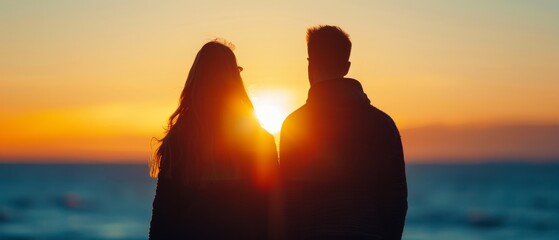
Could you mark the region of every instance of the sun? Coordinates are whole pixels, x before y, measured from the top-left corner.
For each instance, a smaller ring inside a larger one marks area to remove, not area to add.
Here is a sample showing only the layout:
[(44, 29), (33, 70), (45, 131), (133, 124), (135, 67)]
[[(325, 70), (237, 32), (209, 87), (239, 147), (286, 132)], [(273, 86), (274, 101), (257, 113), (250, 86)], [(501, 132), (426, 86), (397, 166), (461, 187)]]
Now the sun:
[(264, 129), (273, 134), (279, 133), (281, 129), (282, 124), (288, 113), (285, 106), (285, 96), (279, 92), (269, 91), (259, 92), (252, 94), (251, 98), (253, 103), (256, 115), (260, 123)]
[(264, 128), (269, 132), (273, 134), (277, 133), (281, 130), (281, 126), (283, 122), (283, 119), (278, 111), (272, 107), (268, 106), (270, 107), (263, 107), (255, 109), (255, 112), (258, 119), (263, 128)]

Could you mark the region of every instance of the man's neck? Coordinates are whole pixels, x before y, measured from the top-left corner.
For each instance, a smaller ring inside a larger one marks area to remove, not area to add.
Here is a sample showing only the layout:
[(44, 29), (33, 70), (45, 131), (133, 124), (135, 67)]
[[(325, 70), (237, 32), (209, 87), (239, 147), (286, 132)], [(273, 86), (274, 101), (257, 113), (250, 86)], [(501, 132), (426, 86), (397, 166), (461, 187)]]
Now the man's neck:
[(322, 82), (336, 79), (340, 79), (344, 78), (344, 76), (336, 75), (326, 75), (328, 76), (323, 76), (315, 78), (311, 83), (311, 86), (318, 83)]

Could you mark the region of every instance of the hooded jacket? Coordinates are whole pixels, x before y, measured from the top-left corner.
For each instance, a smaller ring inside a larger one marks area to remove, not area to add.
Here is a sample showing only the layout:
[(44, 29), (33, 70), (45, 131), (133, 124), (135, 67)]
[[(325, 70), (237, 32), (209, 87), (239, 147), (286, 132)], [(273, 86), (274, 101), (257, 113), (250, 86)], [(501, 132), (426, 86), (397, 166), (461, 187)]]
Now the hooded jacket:
[(280, 141), (280, 176), (283, 190), (284, 234), (287, 239), (302, 238), (327, 238), (401, 239), (407, 208), (407, 189), (403, 151), (398, 129), (391, 118), (379, 109), (371, 105), (360, 83), (354, 79), (344, 78), (324, 81), (314, 84), (309, 91), (307, 103), (287, 117), (283, 124)]

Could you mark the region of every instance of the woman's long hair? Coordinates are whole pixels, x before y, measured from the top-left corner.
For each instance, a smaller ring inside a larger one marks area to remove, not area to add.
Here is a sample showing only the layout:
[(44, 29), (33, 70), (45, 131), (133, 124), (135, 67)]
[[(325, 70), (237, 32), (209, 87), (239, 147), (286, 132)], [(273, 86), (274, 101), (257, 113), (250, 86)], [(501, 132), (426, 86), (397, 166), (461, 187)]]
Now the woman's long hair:
[(198, 53), (191, 68), (183, 90), (181, 94), (179, 106), (170, 117), (168, 121), (168, 126), (165, 136), (159, 140), (160, 144), (152, 157), (150, 173), (152, 177), (165, 177), (182, 180), (185, 184), (189, 184), (198, 182), (212, 172), (212, 168), (217, 165), (215, 154), (222, 150), (225, 135), (232, 131), (231, 127), (239, 120), (249, 123), (255, 122), (254, 110), (243, 84), (234, 54), (229, 44), (225, 44), (217, 41), (212, 41), (205, 44)]

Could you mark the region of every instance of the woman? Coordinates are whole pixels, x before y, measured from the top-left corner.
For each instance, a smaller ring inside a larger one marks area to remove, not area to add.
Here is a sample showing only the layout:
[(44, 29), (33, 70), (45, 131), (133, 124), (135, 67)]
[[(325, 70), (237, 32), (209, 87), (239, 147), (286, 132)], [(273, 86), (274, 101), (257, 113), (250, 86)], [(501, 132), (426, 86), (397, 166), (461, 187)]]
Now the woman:
[(229, 46), (216, 41), (212, 41), (204, 45), (197, 55), (181, 95), (179, 106), (169, 119), (166, 135), (162, 138), (151, 165), (151, 175), (158, 178), (156, 194), (154, 199), (150, 229), (150, 239), (258, 239), (267, 238), (270, 221), (270, 192), (274, 184), (278, 165), (276, 147), (272, 136), (261, 128), (253, 112), (253, 106), (244, 88), (235, 56)]

